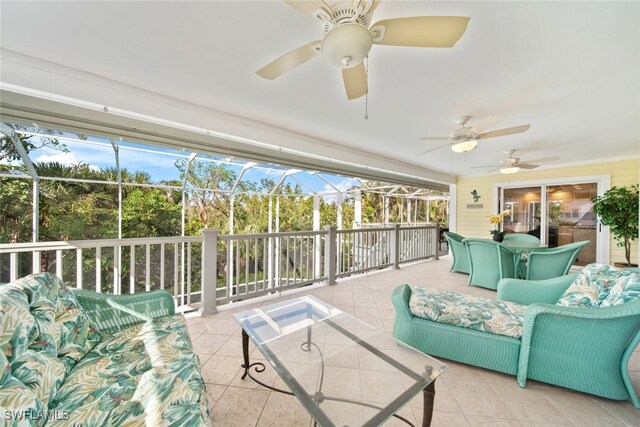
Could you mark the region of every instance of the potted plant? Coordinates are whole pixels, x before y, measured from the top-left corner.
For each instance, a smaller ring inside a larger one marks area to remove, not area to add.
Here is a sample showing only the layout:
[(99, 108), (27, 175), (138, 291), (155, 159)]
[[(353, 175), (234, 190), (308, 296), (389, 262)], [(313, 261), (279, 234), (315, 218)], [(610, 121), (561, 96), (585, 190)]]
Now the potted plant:
[(613, 187), (607, 191), (601, 196), (596, 196), (591, 199), (594, 204), (594, 211), (598, 216), (602, 224), (609, 226), (619, 247), (624, 247), (625, 251), (625, 257), (627, 262), (626, 266), (631, 266), (630, 251), (631, 253), (631, 242), (638, 237), (639, 215), (639, 186), (637, 184), (626, 187)]
[(505, 210), (496, 215), (491, 215), (489, 218), (489, 222), (494, 225), (494, 229), (489, 231), (492, 235), (494, 241), (501, 242), (504, 240), (504, 235), (505, 235), (504, 231), (501, 231), (499, 226), (503, 221), (505, 216), (509, 216), (512, 210), (506, 209)]

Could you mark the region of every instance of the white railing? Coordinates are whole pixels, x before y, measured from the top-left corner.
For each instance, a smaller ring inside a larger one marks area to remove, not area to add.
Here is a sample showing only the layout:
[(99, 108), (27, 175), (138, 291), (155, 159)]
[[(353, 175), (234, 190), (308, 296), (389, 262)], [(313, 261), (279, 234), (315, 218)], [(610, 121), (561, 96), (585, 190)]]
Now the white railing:
[(438, 224), (406, 227), (396, 224), (386, 227), (339, 230), (334, 226), (327, 226), (323, 230), (294, 232), (235, 235), (218, 235), (216, 230), (204, 229), (201, 236), (94, 240), (8, 244), (0, 244), (0, 282), (11, 282), (30, 273), (45, 271), (53, 272), (72, 286), (116, 295), (162, 289), (172, 292), (178, 310), (186, 311), (199, 308), (204, 312), (215, 312), (217, 305), (253, 298), (319, 282), (336, 283), (336, 278), (389, 267), (399, 268), (399, 264), (430, 258), (438, 258), (437, 247), (439, 229)]

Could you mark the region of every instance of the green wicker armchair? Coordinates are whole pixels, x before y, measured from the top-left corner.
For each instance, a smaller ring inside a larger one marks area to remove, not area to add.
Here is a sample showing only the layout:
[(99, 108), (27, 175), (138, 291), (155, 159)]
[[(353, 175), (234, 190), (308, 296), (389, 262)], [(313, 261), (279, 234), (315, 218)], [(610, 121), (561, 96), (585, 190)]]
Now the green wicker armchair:
[(469, 258), (470, 270), (468, 285), (473, 285), (495, 290), (499, 281), (504, 278), (511, 278), (515, 277), (515, 261), (518, 255), (513, 251), (507, 247), (495, 241), (487, 239), (465, 239), (463, 242), (467, 249)]
[(540, 239), (537, 237), (529, 234), (519, 233), (508, 233), (504, 235), (504, 241), (514, 241), (527, 242), (531, 243), (540, 244)]
[(464, 237), (452, 232), (444, 232), (445, 237), (448, 241), (448, 245), (452, 254), (453, 259), (453, 263), (450, 271), (468, 274), (470, 273), (470, 268), (467, 250), (463, 243)]
[(542, 248), (531, 251), (527, 255), (525, 280), (543, 280), (566, 275), (583, 247), (591, 243), (590, 241), (582, 241), (553, 248)]
[(117, 296), (85, 290), (69, 288), (75, 295), (83, 310), (91, 319), (100, 332), (112, 333), (157, 318), (175, 314), (175, 306), (171, 294), (164, 290), (156, 290), (138, 294)]
[(428, 354), (518, 376), (518, 384), (524, 388), (528, 378), (616, 400), (630, 400), (635, 407), (640, 409), (640, 401), (630, 381), (627, 368), (630, 357), (640, 340), (640, 300), (632, 301), (619, 305), (597, 308), (560, 307), (554, 304), (576, 278), (577, 273), (556, 278), (538, 281), (506, 279), (500, 281), (498, 287), (498, 299), (526, 305), (523, 326), (523, 333), (520, 339), (462, 327), (445, 324), (414, 316), (408, 308), (412, 290), (405, 284), (393, 290), (392, 300), (397, 312), (393, 330), (394, 337)]

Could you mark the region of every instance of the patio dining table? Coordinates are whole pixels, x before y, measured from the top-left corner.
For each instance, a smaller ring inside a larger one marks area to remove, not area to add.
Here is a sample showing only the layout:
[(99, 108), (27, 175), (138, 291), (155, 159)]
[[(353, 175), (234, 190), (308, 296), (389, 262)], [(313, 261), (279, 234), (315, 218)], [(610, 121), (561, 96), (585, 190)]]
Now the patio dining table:
[(517, 254), (514, 257), (514, 267), (517, 278), (524, 278), (526, 274), (526, 264), (528, 253), (535, 249), (546, 248), (549, 246), (538, 243), (522, 241), (504, 240), (502, 244), (513, 250)]

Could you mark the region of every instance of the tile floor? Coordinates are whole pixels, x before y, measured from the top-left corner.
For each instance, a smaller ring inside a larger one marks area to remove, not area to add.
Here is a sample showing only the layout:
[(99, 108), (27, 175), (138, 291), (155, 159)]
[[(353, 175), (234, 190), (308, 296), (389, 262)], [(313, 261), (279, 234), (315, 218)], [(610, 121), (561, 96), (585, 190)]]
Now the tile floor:
[[(528, 382), (526, 390), (518, 387), (515, 377), (445, 360), (450, 368), (437, 380), (433, 426), (572, 426), (640, 426), (640, 410), (635, 410), (629, 402), (612, 401), (532, 381)], [(310, 417), (294, 397), (270, 391), (248, 380), (240, 380), (242, 359), (240, 328), (231, 314), (254, 306), (274, 303), (273, 299), (267, 302), (230, 309), (224, 309), (215, 315), (189, 318), (188, 326), (195, 349), (201, 360), (203, 373), (208, 389), (213, 425), (227, 427), (260, 426), (296, 427), (313, 425)], [(422, 284), (434, 287), (459, 291), (463, 293), (493, 297), (496, 292), (466, 285), (467, 276), (449, 272), (451, 259), (443, 256), (439, 261), (432, 260), (403, 267), (399, 270), (386, 270), (339, 281), (337, 285), (321, 287), (301, 293), (282, 296), (282, 300), (310, 293), (355, 316), (381, 330), (391, 333), (395, 313), (390, 298), (392, 290), (401, 283)], [(419, 426), (422, 416), (422, 397), (418, 396), (398, 413)], [(640, 390), (640, 352), (636, 352), (629, 365), (636, 390)], [(266, 383), (287, 388), (270, 368), (261, 377)], [(254, 347), (251, 354), (253, 359), (262, 357)], [(406, 425), (393, 419), (386, 426)]]

